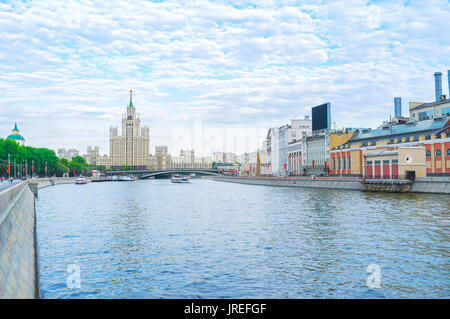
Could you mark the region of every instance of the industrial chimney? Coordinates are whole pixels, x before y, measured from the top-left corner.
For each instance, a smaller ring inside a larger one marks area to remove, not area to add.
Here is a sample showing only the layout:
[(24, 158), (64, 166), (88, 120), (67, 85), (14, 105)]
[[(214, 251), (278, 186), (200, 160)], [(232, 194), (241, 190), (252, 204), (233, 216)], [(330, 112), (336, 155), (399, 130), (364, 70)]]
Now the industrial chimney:
[(395, 115), (396, 118), (400, 118), (402, 116), (401, 103), (401, 97), (394, 97)]
[(436, 101), (440, 101), (440, 100), (442, 93), (442, 74), (441, 72), (437, 72), (434, 74), (435, 80), (435, 93)]
[(450, 70), (448, 70), (448, 82), (449, 96), (449, 100), (450, 98)]

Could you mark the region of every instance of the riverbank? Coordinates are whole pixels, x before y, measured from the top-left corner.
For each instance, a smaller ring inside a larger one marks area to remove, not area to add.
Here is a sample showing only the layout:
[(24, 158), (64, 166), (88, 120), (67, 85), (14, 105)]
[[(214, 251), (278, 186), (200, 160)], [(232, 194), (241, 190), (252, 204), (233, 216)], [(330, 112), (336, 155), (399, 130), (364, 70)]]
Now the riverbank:
[[(301, 187), (312, 188), (335, 189), (355, 190), (362, 191), (364, 190), (364, 185), (362, 179), (356, 178), (322, 177), (315, 177), (317, 178), (299, 176), (297, 177), (240, 177), (224, 176), (222, 177), (214, 177), (213, 180), (223, 182), (235, 183), (253, 185), (275, 186), (286, 187)], [(410, 187), (407, 192), (421, 193), (450, 194), (450, 177), (430, 177), (426, 178), (418, 178), (412, 182)]]
[(1, 192), (0, 193), (0, 299), (30, 299), (39, 297), (39, 283), (36, 232), (35, 198), (29, 187), (27, 181), (23, 181)]

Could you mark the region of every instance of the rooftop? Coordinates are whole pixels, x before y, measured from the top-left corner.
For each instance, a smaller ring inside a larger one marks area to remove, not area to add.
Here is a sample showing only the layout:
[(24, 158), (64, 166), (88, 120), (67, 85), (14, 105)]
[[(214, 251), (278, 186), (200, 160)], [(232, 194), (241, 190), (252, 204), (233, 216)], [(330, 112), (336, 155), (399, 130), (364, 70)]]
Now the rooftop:
[(410, 109), (410, 111), (423, 109), (426, 108), (440, 105), (450, 103), (450, 99), (444, 99), (442, 100), (433, 102), (425, 103), (418, 105)]
[(341, 145), (344, 145), (358, 143), (365, 145), (370, 142), (375, 143), (378, 141), (385, 140), (389, 138), (395, 138), (399, 139), (403, 137), (409, 138), (413, 136), (416, 140), (419, 136), (424, 136), (428, 137), (432, 134), (438, 134), (445, 128), (450, 127), (450, 117), (442, 117), (434, 119), (421, 121), (409, 121), (405, 124), (395, 125), (389, 123), (380, 128), (358, 131), (345, 143)]

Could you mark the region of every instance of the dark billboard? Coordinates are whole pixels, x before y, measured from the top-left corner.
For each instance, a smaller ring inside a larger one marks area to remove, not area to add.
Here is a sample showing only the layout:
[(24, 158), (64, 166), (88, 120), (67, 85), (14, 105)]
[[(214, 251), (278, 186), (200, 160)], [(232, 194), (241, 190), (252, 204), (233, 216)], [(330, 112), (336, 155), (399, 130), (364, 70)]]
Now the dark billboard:
[(330, 107), (330, 103), (327, 103), (313, 107), (312, 108), (312, 131), (322, 130), (331, 128), (331, 120)]

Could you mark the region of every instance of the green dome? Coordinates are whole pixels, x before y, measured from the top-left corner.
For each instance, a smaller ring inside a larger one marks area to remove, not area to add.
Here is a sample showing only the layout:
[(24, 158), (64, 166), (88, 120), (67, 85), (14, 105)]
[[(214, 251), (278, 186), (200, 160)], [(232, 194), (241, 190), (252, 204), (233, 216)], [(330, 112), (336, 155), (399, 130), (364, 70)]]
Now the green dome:
[(16, 140), (21, 140), (25, 141), (24, 137), (19, 134), (12, 134), (8, 136), (7, 139)]

